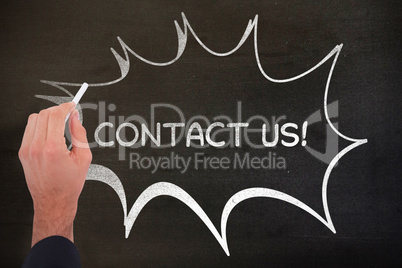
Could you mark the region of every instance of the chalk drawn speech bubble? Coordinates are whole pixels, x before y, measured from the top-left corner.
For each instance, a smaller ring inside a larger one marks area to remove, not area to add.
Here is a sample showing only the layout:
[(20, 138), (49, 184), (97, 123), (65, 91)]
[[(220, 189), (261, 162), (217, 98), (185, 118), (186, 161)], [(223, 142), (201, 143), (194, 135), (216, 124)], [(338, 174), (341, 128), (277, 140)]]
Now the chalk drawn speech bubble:
[[(256, 187), (244, 189), (231, 196), (224, 207), (221, 216), (220, 233), (205, 212), (192, 196), (175, 184), (167, 182), (160, 182), (152, 184), (142, 192), (133, 204), (132, 208), (128, 212), (125, 190), (118, 176), (110, 169), (101, 165), (91, 164), (87, 176), (86, 180), (100, 181), (110, 186), (117, 194), (122, 205), (124, 215), (125, 237), (128, 237), (138, 216), (146, 204), (156, 197), (163, 196), (171, 196), (186, 204), (202, 221), (208, 228), (228, 256), (230, 255), (226, 235), (226, 229), (229, 216), (232, 210), (241, 202), (249, 199), (261, 197), (271, 198), (284, 201), (298, 207), (316, 218), (334, 233), (336, 233), (328, 207), (327, 194), (327, 189), (329, 178), (334, 167), (343, 156), (355, 148), (368, 142), (367, 139), (355, 139), (342, 134), (331, 121), (328, 111), (327, 98), (332, 75), (343, 45), (339, 44), (318, 63), (308, 70), (296, 76), (284, 79), (276, 79), (269, 76), (262, 67), (259, 56), (257, 38), (258, 14), (252, 20), (250, 19), (242, 37), (236, 47), (229, 51), (222, 53), (216, 52), (207, 47), (200, 39), (192, 28), (184, 13), (182, 13), (183, 29), (179, 26), (178, 22), (174, 21), (178, 39), (177, 57), (167, 62), (155, 62), (145, 59), (130, 48), (121, 38), (117, 37), (124, 54), (124, 56), (119, 55), (112, 47), (111, 50), (119, 66), (121, 74), (119, 78), (106, 82), (89, 84), (89, 87), (103, 87), (118, 83), (126, 77), (130, 69), (130, 55), (150, 65), (157, 66), (166, 66), (174, 63), (184, 54), (189, 34), (193, 36), (200, 46), (212, 55), (222, 57), (229, 56), (238, 50), (253, 33), (254, 49), (256, 62), (261, 73), (266, 79), (274, 83), (285, 83), (297, 80), (309, 74), (331, 59), (332, 63), (325, 86), (323, 105), (326, 122), (337, 135), (351, 143), (335, 155), (329, 163), (322, 179), (322, 200), (325, 217), (323, 217), (303, 202), (283, 192), (268, 188)], [(73, 94), (64, 87), (68, 86), (79, 87), (83, 83), (74, 83), (43, 80), (41, 82), (57, 88), (68, 95), (67, 97), (36, 95), (37, 98), (45, 99), (58, 104), (72, 100)], [(79, 115), (82, 119), (82, 110)]]

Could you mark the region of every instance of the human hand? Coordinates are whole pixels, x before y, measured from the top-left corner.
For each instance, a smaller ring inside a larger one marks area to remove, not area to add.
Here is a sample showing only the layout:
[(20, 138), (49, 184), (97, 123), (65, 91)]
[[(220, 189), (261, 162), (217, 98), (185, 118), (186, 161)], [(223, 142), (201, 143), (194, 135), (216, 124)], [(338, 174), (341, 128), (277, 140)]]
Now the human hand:
[[(77, 211), (78, 199), (83, 187), (88, 169), (92, 159), (92, 155), (88, 145), (85, 128), (81, 124), (78, 118), (78, 111), (74, 109), (75, 103), (66, 103), (43, 110), (38, 114), (30, 114), (19, 153), (19, 157), (23, 167), (28, 187), (33, 200), (34, 210), (34, 216), (32, 242), (32, 246), (41, 240), (49, 236), (56, 235), (64, 236), (73, 242), (73, 222)], [(66, 115), (71, 112), (69, 126), (73, 145), (73, 149), (69, 151), (66, 145), (64, 135)]]

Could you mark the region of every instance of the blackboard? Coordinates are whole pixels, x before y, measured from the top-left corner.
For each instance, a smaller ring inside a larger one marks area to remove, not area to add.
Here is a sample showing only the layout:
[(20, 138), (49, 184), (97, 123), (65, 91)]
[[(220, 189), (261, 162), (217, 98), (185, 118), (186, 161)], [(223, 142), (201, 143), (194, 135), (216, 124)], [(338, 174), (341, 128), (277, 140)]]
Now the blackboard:
[[(396, 1), (201, 1), (10, 1), (2, 2), (1, 15), (1, 134), (1, 260), (5, 267), (19, 267), (30, 248), (33, 208), (17, 154), (28, 115), (57, 103), (70, 100), (84, 81), (90, 85), (81, 102), (83, 124), (93, 145), (93, 162), (80, 201), (74, 228), (75, 242), (80, 252), (83, 267), (181, 267), (336, 266), (381, 266), (401, 264), (401, 132), (400, 112), (401, 62), (401, 4)], [(160, 125), (162, 149), (149, 139), (141, 146), (142, 122), (156, 135), (158, 121)], [(195, 127), (190, 146), (186, 144), (186, 128), (197, 121), (202, 129), (204, 148), (199, 148), (200, 136)], [(184, 129), (184, 137), (171, 146), (171, 128), (162, 124), (183, 122), (185, 127), (176, 127), (177, 134)], [(224, 146), (218, 147), (206, 140), (206, 129), (216, 122), (222, 123), (211, 128), (211, 141), (224, 141)], [(118, 140), (115, 132), (130, 117), (139, 134), (130, 125), (123, 126)], [(236, 146), (236, 127), (227, 124), (245, 122), (250, 119), (249, 126), (238, 126), (239, 142)], [(99, 141), (114, 141), (114, 146), (101, 148)], [(278, 144), (270, 146), (275, 137), (275, 123), (278, 123)], [(153, 171), (152, 160), (167, 162)], [(138, 137), (133, 149), (122, 145)], [(266, 122), (265, 146), (262, 140), (262, 126)], [(190, 165), (185, 170), (179, 159), (189, 160)], [(254, 129), (260, 132), (249, 132), (246, 139), (244, 131)], [(98, 129), (99, 140), (94, 139)]]

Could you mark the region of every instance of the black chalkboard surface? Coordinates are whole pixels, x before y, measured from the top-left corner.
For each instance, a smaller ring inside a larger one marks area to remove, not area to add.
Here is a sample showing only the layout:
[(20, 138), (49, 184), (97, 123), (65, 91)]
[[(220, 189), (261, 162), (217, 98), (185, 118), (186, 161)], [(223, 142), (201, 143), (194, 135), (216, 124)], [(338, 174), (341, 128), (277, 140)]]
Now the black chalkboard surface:
[(17, 155), (28, 115), (53, 105), (71, 100), (84, 81), (90, 85), (81, 102), (81, 117), (92, 146), (93, 160), (80, 201), (74, 228), (75, 242), (80, 252), (83, 267), (263, 267), (270, 266), (323, 267), (400, 266), (402, 247), (401, 168), (400, 74), (401, 68), (401, 4), (396, 1), (249, 1), (6, 1), (1, 4), (1, 116), (1, 194), (0, 221), (1, 259), (4, 267), (19, 267), (30, 248), (33, 210), (32, 203)]

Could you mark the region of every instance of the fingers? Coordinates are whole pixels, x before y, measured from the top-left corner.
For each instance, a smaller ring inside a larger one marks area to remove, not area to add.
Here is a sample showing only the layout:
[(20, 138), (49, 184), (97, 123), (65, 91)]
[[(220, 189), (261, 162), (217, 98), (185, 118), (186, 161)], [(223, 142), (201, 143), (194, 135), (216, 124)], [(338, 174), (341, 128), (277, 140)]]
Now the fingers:
[(70, 127), (71, 138), (73, 147), (71, 153), (77, 156), (82, 162), (87, 164), (89, 165), (92, 159), (92, 155), (88, 144), (85, 128), (82, 125), (78, 118), (78, 111), (74, 110), (70, 117), (69, 123)]
[(21, 146), (19, 153), (20, 158), (25, 155), (31, 153), (35, 154), (40, 152), (44, 145), (47, 139), (65, 143), (64, 142), (64, 122), (67, 115), (75, 106), (75, 103), (69, 102), (43, 110), (38, 114), (30, 114), (27, 125), (24, 134)]
[[(72, 102), (66, 103), (40, 111), (40, 114), (32, 114), (29, 118), (24, 134), (23, 139), (19, 153), (20, 159), (27, 155), (35, 156), (39, 154), (45, 146), (45, 141), (48, 150), (53, 150), (55, 146), (61, 144), (65, 147), (64, 131), (65, 129), (65, 118), (76, 105)], [(71, 114), (69, 124), (73, 147), (72, 154), (76, 156), (84, 163), (91, 164), (92, 156), (88, 143), (85, 130), (78, 118), (78, 111), (74, 110)]]
[(28, 119), (27, 126), (26, 126), (23, 138), (19, 152), (19, 155), (20, 159), (24, 158), (28, 153), (29, 147), (33, 140), (36, 126), (38, 115), (39, 114), (33, 113), (35, 114), (31, 114)]
[(38, 116), (37, 119), (34, 136), (32, 142), (31, 146), (31, 150), (37, 151), (35, 150), (41, 148), (42, 148), (45, 142), (47, 134), (48, 124), (49, 113), (49, 109), (45, 109), (45, 110), (40, 111)]
[(49, 108), (49, 116), (47, 132), (47, 138), (45, 139), (57, 142), (63, 142), (64, 140), (65, 123), (65, 119), (75, 106), (76, 105), (72, 102), (68, 102), (70, 103), (64, 103), (60, 105), (55, 107)]

